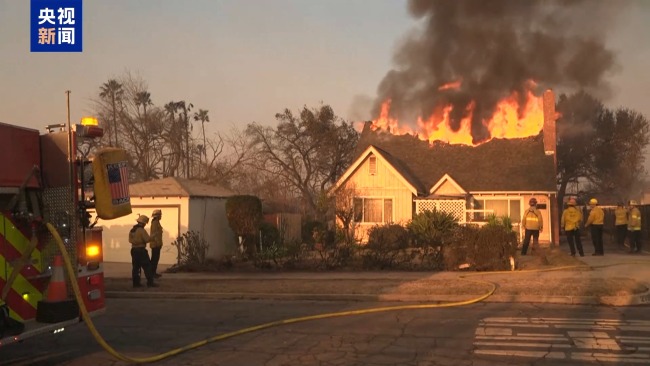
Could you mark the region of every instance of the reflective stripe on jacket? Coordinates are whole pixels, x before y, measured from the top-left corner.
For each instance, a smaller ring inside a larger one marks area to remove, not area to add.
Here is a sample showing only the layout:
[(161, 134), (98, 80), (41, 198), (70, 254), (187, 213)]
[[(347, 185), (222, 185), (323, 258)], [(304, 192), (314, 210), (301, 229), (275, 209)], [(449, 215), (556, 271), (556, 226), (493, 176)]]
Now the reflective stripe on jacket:
[(598, 206), (593, 207), (590, 212), (586, 223), (585, 226), (594, 225), (603, 225), (604, 223), (604, 211)]
[(628, 230), (634, 231), (638, 231), (641, 230), (641, 214), (639, 209), (635, 207), (633, 207), (630, 211), (630, 215), (628, 225)]
[(570, 206), (563, 211), (561, 219), (561, 227), (566, 231), (572, 231), (578, 229), (582, 220), (582, 212), (574, 206)]
[(162, 247), (163, 243), (162, 239), (163, 233), (163, 229), (160, 223), (160, 219), (153, 219), (151, 223), (150, 234), (151, 238), (150, 247), (153, 248)]
[(129, 241), (132, 245), (133, 248), (145, 248), (147, 243), (151, 241), (150, 237), (146, 230), (145, 230), (143, 226), (139, 225), (135, 225), (129, 232)]
[(628, 222), (627, 215), (628, 217), (628, 212), (626, 208), (622, 207), (617, 207), (615, 210), (615, 225), (626, 225)]
[(531, 207), (525, 212), (522, 218), (522, 227), (527, 230), (543, 230), (543, 221), (541, 213), (537, 208)]

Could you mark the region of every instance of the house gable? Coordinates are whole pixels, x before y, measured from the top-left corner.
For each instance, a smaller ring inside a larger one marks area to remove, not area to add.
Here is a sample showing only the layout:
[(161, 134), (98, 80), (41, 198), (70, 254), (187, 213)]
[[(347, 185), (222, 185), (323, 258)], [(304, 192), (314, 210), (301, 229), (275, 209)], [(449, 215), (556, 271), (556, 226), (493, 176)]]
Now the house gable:
[(358, 186), (360, 182), (363, 187), (375, 187), (379, 188), (392, 186), (394, 182), (407, 188), (413, 195), (417, 195), (418, 191), (414, 184), (407, 179), (387, 158), (380, 150), (371, 145), (351, 164), (334, 186), (334, 192), (349, 181), (353, 181)]
[(452, 178), (447, 173), (430, 189), (429, 193), (432, 195), (449, 196), (460, 196), (465, 195), (468, 193)]

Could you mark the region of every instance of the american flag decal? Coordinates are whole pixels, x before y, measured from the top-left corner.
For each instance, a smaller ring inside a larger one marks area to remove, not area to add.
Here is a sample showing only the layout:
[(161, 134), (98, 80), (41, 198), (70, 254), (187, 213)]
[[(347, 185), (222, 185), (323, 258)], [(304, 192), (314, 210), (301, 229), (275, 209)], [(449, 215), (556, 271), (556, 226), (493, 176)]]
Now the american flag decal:
[(128, 181), (128, 173), (127, 162), (124, 161), (116, 163), (108, 164), (106, 166), (108, 174), (108, 178), (113, 205), (118, 205), (128, 203), (130, 199)]

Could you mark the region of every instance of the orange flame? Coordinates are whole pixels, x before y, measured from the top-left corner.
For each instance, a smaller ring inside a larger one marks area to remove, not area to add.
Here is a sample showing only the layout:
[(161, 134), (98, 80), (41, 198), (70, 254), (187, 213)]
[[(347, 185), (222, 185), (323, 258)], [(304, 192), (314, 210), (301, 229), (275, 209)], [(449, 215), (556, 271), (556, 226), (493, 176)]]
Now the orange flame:
[[(475, 144), (471, 133), (471, 123), (475, 105), (474, 101), (467, 106), (465, 116), (460, 122), (460, 127), (455, 131), (451, 128), (449, 116), (453, 108), (452, 105), (439, 106), (428, 119), (418, 118), (417, 122), (418, 132), (407, 126), (399, 123), (398, 119), (389, 116), (391, 100), (387, 100), (382, 104), (380, 116), (372, 122), (372, 130), (382, 129), (397, 135), (408, 134), (417, 135), (420, 139), (431, 142), (440, 141), (452, 144), (478, 145), (486, 142), (494, 138), (523, 138), (537, 135), (543, 129), (543, 112), (542, 97), (537, 97), (528, 89), (523, 108), (518, 104), (519, 96), (516, 91), (498, 103), (491, 118), (481, 121), (489, 132), (490, 138)], [(450, 85), (445, 83), (441, 88)]]

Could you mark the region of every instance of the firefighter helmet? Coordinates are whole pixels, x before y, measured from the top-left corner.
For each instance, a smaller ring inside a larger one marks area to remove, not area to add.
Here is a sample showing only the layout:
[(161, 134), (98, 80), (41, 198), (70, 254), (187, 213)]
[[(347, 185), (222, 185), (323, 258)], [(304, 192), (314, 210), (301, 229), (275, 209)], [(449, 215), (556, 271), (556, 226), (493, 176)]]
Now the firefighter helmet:
[(629, 203), (630, 206), (634, 206), (638, 204), (637, 203), (635, 200), (630, 200)]
[(537, 199), (533, 197), (533, 198), (530, 199), (529, 202), (530, 205), (533, 206), (537, 204)]
[(154, 209), (152, 213), (152, 217), (161, 216), (162, 214), (161, 210), (159, 209)]
[(598, 203), (597, 199), (593, 198), (592, 197), (589, 201), (589, 205), (597, 205)]
[(139, 223), (143, 224), (147, 224), (149, 222), (149, 218), (145, 215), (139, 215), (137, 219), (135, 220)]
[(576, 199), (574, 198), (570, 198), (567, 203), (570, 206), (575, 206), (576, 204)]

